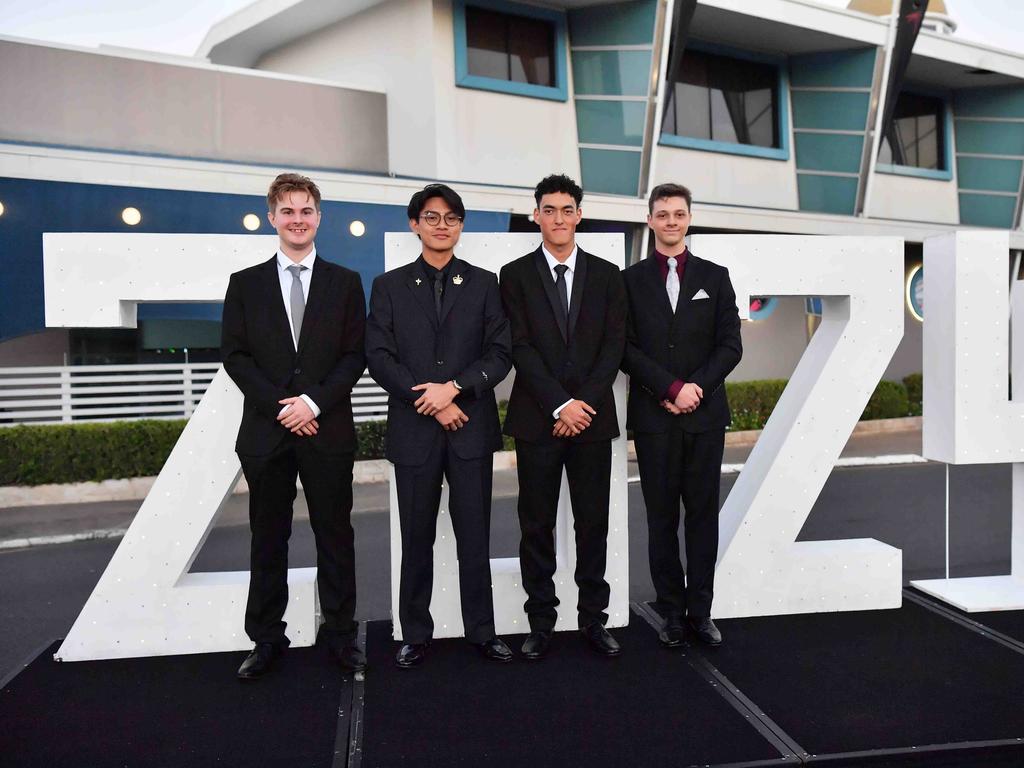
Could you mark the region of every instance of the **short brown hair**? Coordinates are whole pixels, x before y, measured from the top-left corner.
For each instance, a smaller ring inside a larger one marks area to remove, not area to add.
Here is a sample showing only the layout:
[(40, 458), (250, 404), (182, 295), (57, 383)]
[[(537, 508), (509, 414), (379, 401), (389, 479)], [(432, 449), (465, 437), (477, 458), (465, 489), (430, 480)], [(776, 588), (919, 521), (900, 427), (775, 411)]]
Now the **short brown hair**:
[(674, 183), (666, 183), (658, 185), (652, 189), (649, 198), (649, 213), (653, 213), (653, 205), (657, 200), (675, 197), (683, 197), (686, 201), (688, 211), (691, 207), (692, 201), (692, 196), (690, 191), (687, 187)]
[(306, 192), (314, 201), (316, 210), (320, 211), (321, 194), (316, 184), (308, 177), (295, 173), (282, 173), (276, 177), (270, 186), (267, 196), (268, 211), (273, 212), (277, 201), (282, 197), (292, 192)]

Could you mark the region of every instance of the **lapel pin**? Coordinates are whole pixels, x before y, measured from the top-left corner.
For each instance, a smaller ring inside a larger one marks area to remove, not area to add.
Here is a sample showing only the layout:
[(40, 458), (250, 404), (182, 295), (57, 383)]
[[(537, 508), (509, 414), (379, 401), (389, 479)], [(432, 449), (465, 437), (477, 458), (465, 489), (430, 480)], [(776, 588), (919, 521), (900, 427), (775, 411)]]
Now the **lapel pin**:
[(456, 285), (461, 285), (463, 281), (463, 279), (461, 275), (460, 274), (456, 274), (453, 278), (453, 283)]
[(422, 280), (419, 278), (417, 278), (416, 277), (415, 282), (417, 286), (421, 284)]

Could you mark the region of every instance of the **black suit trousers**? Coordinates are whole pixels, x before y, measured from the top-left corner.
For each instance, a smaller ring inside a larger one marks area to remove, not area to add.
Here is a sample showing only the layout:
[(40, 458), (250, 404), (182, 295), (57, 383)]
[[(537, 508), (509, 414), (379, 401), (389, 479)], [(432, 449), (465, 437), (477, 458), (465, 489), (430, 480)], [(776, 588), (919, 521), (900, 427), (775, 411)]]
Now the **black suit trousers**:
[[(650, 571), (656, 592), (658, 608), (663, 615), (680, 618), (685, 615), (695, 618), (710, 616), (712, 603), (719, 534), (718, 525), (721, 465), (724, 448), (724, 430), (690, 433), (675, 426), (663, 433), (634, 433), (634, 440), (648, 521)], [(680, 521), (680, 500), (685, 510), (684, 525), (686, 569), (681, 565), (678, 532)]]
[(288, 599), (287, 573), (288, 542), (291, 531), (297, 477), (301, 478), (317, 549), (317, 583), (320, 605), (325, 621), (322, 633), (331, 645), (344, 645), (354, 638), (357, 626), (354, 621), (356, 598), (354, 536), (351, 524), (353, 453), (332, 454), (321, 451), (289, 433), (272, 455), (260, 457), (239, 456), (250, 491), (251, 573), (244, 628), (252, 641), (286, 645), (284, 614)]
[(489, 552), (493, 454), (471, 459), (460, 458), (451, 447), (444, 432), (439, 430), (424, 462), (419, 465), (395, 464), (395, 471), (402, 544), (402, 556), (399, 595), (399, 613), (404, 641), (408, 643), (425, 643), (433, 637), (433, 621), (429, 610), (433, 584), (433, 549), (443, 476), (447, 479), (449, 490), (449, 511), (456, 539), (461, 605), (465, 636), (470, 642), (481, 643), (495, 636)]
[(528, 597), (525, 607), (533, 631), (552, 631), (556, 622), (558, 601), (553, 580), (556, 569), (555, 530), (563, 467), (567, 476), (573, 513), (576, 553), (575, 581), (579, 589), (578, 616), (580, 627), (606, 622), (610, 588), (605, 579), (611, 460), (611, 440), (585, 443), (562, 439), (533, 443), (517, 439), (516, 446), (519, 489), (518, 509), (521, 531), (520, 562), (523, 585)]

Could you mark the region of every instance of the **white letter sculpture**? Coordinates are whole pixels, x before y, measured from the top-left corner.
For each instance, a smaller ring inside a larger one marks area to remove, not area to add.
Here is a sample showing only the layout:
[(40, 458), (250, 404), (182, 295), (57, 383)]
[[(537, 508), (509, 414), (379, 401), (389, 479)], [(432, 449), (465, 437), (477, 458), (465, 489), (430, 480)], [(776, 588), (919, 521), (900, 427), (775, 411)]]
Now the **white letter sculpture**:
[[(1016, 279), (1010, 296), (1007, 271), (1009, 243), (1007, 232), (965, 231), (928, 239), (925, 243), (924, 287), (927, 310), (924, 331), (923, 456), (949, 464), (1012, 463), (1012, 514), (1011, 569), (1010, 575), (968, 578), (948, 578), (942, 579), (913, 581), (914, 586), (967, 612), (1024, 609), (1024, 329), (1024, 292)], [(1012, 354), (1014, 397), (1009, 400), (1009, 344), (1011, 307), (1014, 332)]]

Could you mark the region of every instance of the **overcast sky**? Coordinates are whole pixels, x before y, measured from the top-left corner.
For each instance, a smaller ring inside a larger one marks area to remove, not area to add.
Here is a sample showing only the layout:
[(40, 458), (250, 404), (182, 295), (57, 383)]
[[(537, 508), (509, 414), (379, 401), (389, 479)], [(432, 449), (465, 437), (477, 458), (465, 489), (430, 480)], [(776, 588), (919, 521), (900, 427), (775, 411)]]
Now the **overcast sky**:
[[(0, 34), (88, 46), (106, 44), (139, 49), (190, 55), (194, 53), (212, 24), (248, 4), (251, 0), (179, 0), (173, 3), (149, 0), (0, 0)], [(1018, 52), (1024, 52), (1024, 0), (946, 0), (947, 9), (959, 24), (957, 36)], [(825, 4), (844, 7), (849, 0), (818, 0)]]

